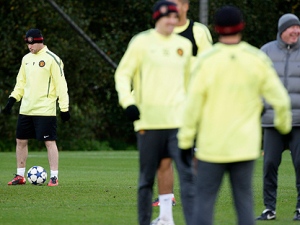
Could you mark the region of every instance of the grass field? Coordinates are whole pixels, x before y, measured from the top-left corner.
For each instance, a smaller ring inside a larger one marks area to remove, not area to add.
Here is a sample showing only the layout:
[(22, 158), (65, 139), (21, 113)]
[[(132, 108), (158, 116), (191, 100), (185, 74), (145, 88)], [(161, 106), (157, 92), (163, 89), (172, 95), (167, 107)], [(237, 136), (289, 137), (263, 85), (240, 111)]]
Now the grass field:
[[(15, 153), (0, 153), (0, 169), (1, 173), (0, 180), (0, 225), (7, 225), (15, 224), (30, 225), (88, 225), (92, 224), (103, 225), (132, 225), (137, 224), (136, 201), (138, 166), (138, 156), (136, 151), (104, 151), (100, 152), (60, 152), (59, 187), (36, 186), (28, 184), (20, 186), (8, 186), (7, 182), (12, 179), (13, 175), (16, 171), (15, 164)], [(285, 151), (279, 173), (279, 182), (277, 206), (277, 221), (258, 221), (257, 225), (273, 224), (277, 225), (296, 224), (292, 220), (294, 213), (296, 201), (295, 178), (289, 151)], [(226, 176), (215, 208), (215, 225), (229, 225), (236, 224), (235, 212), (233, 208), (231, 194)], [(255, 210), (256, 215), (260, 214), (264, 208), (262, 200), (262, 157), (256, 163), (254, 180)], [(42, 165), (50, 173), (46, 152), (30, 152), (27, 162), (27, 169), (34, 165)], [(179, 195), (179, 188), (176, 178), (175, 191), (177, 205), (172, 208), (176, 225), (184, 225)], [(159, 208), (155, 207), (153, 211), (153, 219), (158, 216)], [(157, 190), (155, 185), (154, 196), (157, 197)]]

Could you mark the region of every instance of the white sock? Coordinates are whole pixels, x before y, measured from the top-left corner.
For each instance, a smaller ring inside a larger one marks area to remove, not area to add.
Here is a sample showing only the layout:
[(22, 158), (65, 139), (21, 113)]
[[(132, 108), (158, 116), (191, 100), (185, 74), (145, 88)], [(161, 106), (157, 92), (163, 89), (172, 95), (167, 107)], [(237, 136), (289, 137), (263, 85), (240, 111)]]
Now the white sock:
[(23, 176), (24, 177), (25, 172), (25, 168), (17, 168), (17, 175)]
[(168, 194), (159, 195), (160, 209), (160, 213), (159, 218), (162, 220), (170, 222), (173, 222), (172, 205), (172, 193)]
[(50, 178), (55, 177), (53, 176), (57, 177), (58, 180), (58, 170), (51, 170), (51, 173)]

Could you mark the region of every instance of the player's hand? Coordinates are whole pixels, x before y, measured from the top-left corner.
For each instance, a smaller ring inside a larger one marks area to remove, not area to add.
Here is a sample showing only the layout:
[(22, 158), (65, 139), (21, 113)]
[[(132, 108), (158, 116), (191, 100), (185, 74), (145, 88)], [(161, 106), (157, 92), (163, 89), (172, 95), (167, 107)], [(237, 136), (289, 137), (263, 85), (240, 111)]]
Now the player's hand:
[(193, 151), (192, 148), (187, 148), (189, 149), (180, 149), (181, 159), (181, 160), (185, 166), (186, 165), (187, 167), (191, 167), (192, 165), (193, 152), (191, 151)]
[(11, 114), (11, 111), (13, 106), (16, 101), (16, 99), (12, 97), (11, 96), (8, 100), (8, 101), (5, 107), (2, 111), (3, 114), (7, 115)]
[(60, 112), (60, 115), (63, 122), (66, 122), (71, 119), (69, 118), (71, 117), (69, 111), (65, 111), (67, 112)]
[(129, 119), (129, 120), (133, 122), (140, 119), (140, 114), (139, 110), (136, 105), (132, 105), (128, 106), (125, 110), (125, 113)]
[(290, 130), (290, 132), (284, 135), (287, 141), (290, 141), (292, 138), (292, 133)]

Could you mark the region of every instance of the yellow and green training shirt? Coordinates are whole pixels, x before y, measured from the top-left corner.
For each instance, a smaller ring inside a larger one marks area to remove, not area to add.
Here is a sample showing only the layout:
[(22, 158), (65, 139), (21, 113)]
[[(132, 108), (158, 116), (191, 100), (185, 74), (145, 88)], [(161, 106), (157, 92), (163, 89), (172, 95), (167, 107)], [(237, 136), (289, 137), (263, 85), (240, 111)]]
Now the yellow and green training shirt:
[(259, 157), (261, 142), (261, 128), (262, 96), (271, 104), (275, 111), (275, 117), (274, 122), (275, 126), (281, 133), (285, 134), (289, 132), (291, 128), (290, 98), (278, 77), (270, 59), (261, 51), (245, 42), (237, 44), (229, 45), (218, 43), (200, 56), (193, 75), (194, 79), (188, 90), (187, 100), (183, 115), (183, 125), (179, 131), (178, 136), (180, 148), (185, 149), (192, 147), (195, 139), (197, 148), (196, 156), (199, 160), (215, 163), (225, 163), (241, 161), (253, 160)]
[(65, 112), (69, 110), (69, 100), (67, 84), (65, 78), (63, 68), (64, 66), (62, 60), (52, 52), (48, 50), (47, 46), (45, 46), (36, 54), (28, 53), (23, 58), (17, 77), (14, 89), (10, 96), (15, 98), (18, 101), (22, 100), (20, 108), (20, 114), (26, 115), (45, 116), (56, 116), (56, 101), (58, 100), (60, 111)]
[[(134, 127), (136, 131), (143, 129), (167, 129), (178, 128), (181, 124), (181, 114), (186, 95), (186, 88), (188, 84), (190, 75), (190, 62), (192, 46), (189, 40), (176, 34), (172, 34), (169, 36), (160, 35), (154, 28), (140, 33), (132, 38), (125, 53), (120, 62), (115, 74), (116, 90), (117, 90), (120, 104), (124, 109), (133, 104), (137, 106), (140, 112), (140, 120), (134, 121)], [(131, 93), (134, 89), (134, 94)]]
[[(192, 30), (196, 44), (198, 48), (198, 53), (202, 53), (204, 50), (209, 49), (212, 45), (212, 38), (210, 32), (207, 27), (203, 24), (194, 21), (193, 24)], [(186, 24), (185, 24), (181, 26), (176, 26), (174, 29), (174, 33), (178, 33), (177, 34), (181, 33), (187, 29), (191, 22), (189, 19), (188, 19)]]

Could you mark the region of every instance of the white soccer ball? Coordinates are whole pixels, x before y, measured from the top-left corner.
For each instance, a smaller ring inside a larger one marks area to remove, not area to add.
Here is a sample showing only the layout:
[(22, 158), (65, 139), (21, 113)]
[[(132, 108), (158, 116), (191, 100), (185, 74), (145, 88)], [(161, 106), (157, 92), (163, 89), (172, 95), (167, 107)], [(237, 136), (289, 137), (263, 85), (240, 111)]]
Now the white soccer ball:
[(43, 167), (39, 166), (33, 166), (28, 170), (27, 177), (29, 182), (34, 185), (42, 185), (47, 179), (47, 173), (45, 169)]

